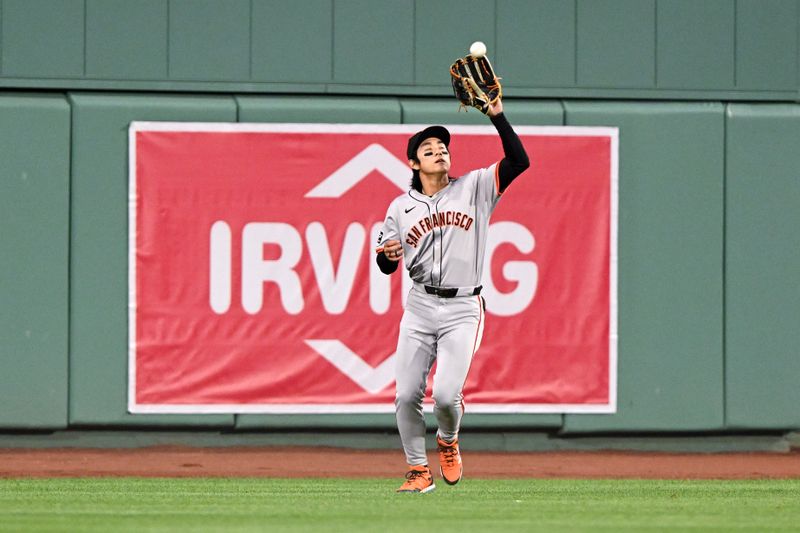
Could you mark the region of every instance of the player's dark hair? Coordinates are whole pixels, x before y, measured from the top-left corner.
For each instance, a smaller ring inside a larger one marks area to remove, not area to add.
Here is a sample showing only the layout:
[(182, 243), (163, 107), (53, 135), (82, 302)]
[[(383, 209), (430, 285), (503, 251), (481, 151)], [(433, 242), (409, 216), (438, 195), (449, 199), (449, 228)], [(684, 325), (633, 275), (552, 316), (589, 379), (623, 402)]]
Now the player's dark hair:
[(415, 169), (412, 169), (412, 177), (410, 185), (412, 189), (418, 192), (422, 193), (422, 185), (419, 170)]

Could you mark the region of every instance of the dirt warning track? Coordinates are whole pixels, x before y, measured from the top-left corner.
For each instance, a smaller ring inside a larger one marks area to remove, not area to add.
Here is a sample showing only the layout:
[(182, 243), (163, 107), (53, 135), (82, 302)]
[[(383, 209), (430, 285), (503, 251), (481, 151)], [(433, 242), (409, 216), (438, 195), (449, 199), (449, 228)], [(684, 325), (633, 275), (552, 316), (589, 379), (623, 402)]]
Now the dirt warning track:
[[(61, 448), (57, 449), (0, 449), (0, 477), (83, 477), (106, 476), (181, 477), (397, 477), (402, 475), (406, 468), (402, 452), (394, 450), (362, 450), (316, 447), (245, 447), (199, 448), (183, 446), (160, 446), (130, 449)], [(635, 452), (473, 452), (462, 450), (466, 476), (476, 478), (637, 478), (660, 479), (729, 479), (800, 478), (800, 452), (780, 453), (667, 453)], [(429, 457), (435, 462), (435, 452), (429, 451)]]

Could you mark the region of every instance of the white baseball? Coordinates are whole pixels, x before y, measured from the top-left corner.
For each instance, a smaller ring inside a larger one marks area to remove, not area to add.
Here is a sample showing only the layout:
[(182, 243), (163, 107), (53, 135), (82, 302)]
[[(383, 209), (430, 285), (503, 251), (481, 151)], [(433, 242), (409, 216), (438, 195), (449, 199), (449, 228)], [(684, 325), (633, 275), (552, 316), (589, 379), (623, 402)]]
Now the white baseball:
[(475, 41), (470, 47), (469, 51), (472, 56), (476, 58), (480, 58), (486, 55), (487, 49), (485, 44), (481, 41)]

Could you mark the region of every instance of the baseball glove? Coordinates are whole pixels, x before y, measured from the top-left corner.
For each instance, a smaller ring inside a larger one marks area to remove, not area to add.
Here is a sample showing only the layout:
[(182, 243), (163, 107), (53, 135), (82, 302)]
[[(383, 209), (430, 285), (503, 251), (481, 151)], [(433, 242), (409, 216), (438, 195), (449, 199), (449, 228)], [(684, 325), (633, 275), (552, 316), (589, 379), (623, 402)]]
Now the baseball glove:
[(461, 103), (462, 107), (472, 106), (478, 109), (486, 115), (490, 106), (502, 97), (502, 89), (499, 82), (500, 78), (496, 76), (489, 60), (486, 56), (478, 58), (468, 55), (466, 57), (457, 59), (450, 67), (451, 80), (454, 93), (456, 97)]

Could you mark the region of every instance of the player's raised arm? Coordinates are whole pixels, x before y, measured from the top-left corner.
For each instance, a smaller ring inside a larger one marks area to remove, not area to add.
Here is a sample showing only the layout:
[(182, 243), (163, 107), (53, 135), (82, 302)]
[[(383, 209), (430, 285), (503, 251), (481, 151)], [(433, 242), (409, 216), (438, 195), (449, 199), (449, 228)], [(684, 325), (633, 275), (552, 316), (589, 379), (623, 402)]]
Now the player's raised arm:
[(490, 108), (489, 116), (500, 136), (504, 151), (504, 157), (498, 164), (498, 171), (499, 193), (502, 194), (513, 180), (527, 169), (530, 165), (529, 158), (521, 141), (502, 111), (502, 102), (498, 99), (499, 112), (493, 115)]
[(529, 167), (529, 159), (521, 142), (503, 113), (502, 90), (500, 79), (496, 74), (486, 54), (486, 46), (481, 42), (475, 42), (470, 48), (470, 55), (456, 60), (450, 67), (451, 80), (454, 94), (464, 107), (474, 107), (489, 116), (499, 133), (502, 141), (505, 157), (500, 161), (498, 171), (498, 193), (502, 194), (511, 182)]

